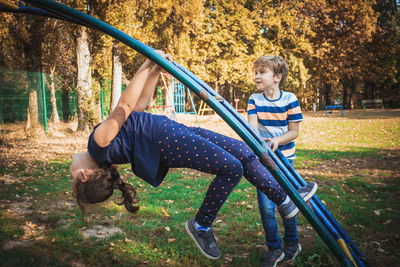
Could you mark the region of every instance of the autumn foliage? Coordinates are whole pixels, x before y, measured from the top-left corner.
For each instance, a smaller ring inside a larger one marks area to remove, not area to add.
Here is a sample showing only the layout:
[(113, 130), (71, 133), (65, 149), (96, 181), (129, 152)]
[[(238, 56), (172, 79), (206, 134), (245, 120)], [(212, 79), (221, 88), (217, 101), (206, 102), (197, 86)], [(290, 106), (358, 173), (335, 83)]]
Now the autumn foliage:
[[(198, 76), (231, 102), (236, 98), (240, 98), (240, 106), (244, 107), (250, 94), (256, 91), (253, 81), (253, 62), (259, 55), (276, 54), (286, 59), (290, 67), (290, 71), (285, 89), (293, 92), (298, 96), (303, 109), (311, 109), (313, 102), (323, 108), (339, 98), (346, 109), (360, 108), (362, 99), (383, 99), (385, 107), (399, 107), (400, 31), (400, 13), (396, 1), (311, 0), (295, 1), (263, 0), (228, 0), (224, 1), (202, 0), (153, 0), (137, 1), (127, 0), (115, 1), (105, 0), (97, 1), (68, 0), (66, 4), (106, 22), (135, 38), (155, 48), (164, 50), (173, 55), (175, 60)], [(0, 68), (53, 73), (62, 77), (65, 92), (77, 89), (81, 112), (85, 113), (81, 120), (89, 123), (93, 118), (87, 107), (98, 104), (98, 100), (89, 99), (98, 97), (102, 81), (112, 79), (112, 51), (118, 51), (118, 57), (123, 67), (121, 76), (126, 83), (144, 58), (133, 50), (123, 45), (113, 50), (118, 44), (109, 37), (87, 29), (86, 45), (80, 41), (84, 30), (76, 25), (52, 19), (27, 15), (2, 13), (0, 17)], [(85, 45), (89, 48), (86, 62), (78, 60)], [(86, 84), (81, 78), (83, 67)]]

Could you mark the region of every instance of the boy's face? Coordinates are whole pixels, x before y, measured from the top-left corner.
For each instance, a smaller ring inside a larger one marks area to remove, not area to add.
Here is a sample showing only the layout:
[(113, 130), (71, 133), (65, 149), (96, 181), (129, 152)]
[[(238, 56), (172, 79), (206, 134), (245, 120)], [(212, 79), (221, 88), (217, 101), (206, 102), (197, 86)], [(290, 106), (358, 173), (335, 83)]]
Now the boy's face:
[(275, 89), (279, 89), (279, 83), (281, 79), (282, 75), (281, 74), (275, 75), (273, 71), (270, 68), (262, 66), (258, 66), (256, 67), (255, 68), (255, 77), (254, 79), (257, 89), (261, 91), (271, 90)]

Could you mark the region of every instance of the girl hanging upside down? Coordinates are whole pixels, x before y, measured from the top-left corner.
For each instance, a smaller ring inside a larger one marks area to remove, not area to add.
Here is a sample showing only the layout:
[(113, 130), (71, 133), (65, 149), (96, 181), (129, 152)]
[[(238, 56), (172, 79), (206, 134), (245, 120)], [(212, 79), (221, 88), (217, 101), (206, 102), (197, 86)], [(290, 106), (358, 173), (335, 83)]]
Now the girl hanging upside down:
[[(287, 218), (293, 217), (298, 213), (298, 209), (284, 191), (251, 150), (244, 142), (201, 128), (190, 128), (171, 120), (166, 117), (143, 112), (153, 93), (162, 68), (147, 59), (139, 69), (122, 95), (117, 105), (108, 118), (95, 127), (89, 138), (87, 151), (73, 155), (70, 170), (74, 195), (84, 215), (84, 205), (102, 202), (109, 198), (117, 188), (122, 192), (123, 202), (128, 211), (133, 213), (138, 210), (138, 200), (134, 188), (129, 184), (122, 181), (118, 172), (111, 164), (121, 164), (130, 163), (133, 171), (136, 175), (155, 187), (161, 183), (166, 175), (169, 168), (190, 168), (216, 175), (209, 187), (202, 203), (195, 217), (185, 223), (186, 230), (204, 256), (210, 259), (218, 259), (221, 254), (214, 237), (213, 231), (211, 226), (224, 202), (243, 176), (276, 204), (281, 215)], [(298, 190), (305, 201), (312, 197), (318, 187), (315, 183), (311, 183)], [(172, 62), (171, 56), (157, 50), (158, 54)]]

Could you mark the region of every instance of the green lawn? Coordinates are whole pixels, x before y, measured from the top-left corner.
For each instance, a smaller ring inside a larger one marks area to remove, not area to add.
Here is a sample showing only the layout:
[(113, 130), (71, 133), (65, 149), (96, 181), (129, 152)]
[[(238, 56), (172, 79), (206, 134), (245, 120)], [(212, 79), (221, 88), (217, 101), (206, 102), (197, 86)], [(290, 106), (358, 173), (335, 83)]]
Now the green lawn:
[[(255, 190), (244, 178), (221, 210), (214, 225), (214, 229), (223, 255), (219, 261), (210, 261), (202, 256), (184, 230), (184, 222), (193, 217), (203, 198), (212, 176), (192, 170), (182, 169), (171, 171), (160, 187), (154, 188), (133, 176), (128, 165), (121, 166), (120, 170), (124, 178), (129, 180), (137, 188), (141, 201), (139, 213), (133, 215), (117, 204), (119, 197), (118, 193), (105, 203), (88, 207), (88, 222), (83, 222), (80, 217), (80, 211), (73, 201), (68, 170), (70, 161), (67, 156), (45, 161), (36, 161), (0, 166), (1, 185), (0, 190), (0, 266), (227, 266), (258, 266), (266, 248), (258, 211)], [(297, 144), (296, 168), (307, 181), (314, 180), (319, 184), (318, 196), (374, 266), (391, 264), (396, 265), (400, 260), (400, 193), (400, 119), (396, 117), (369, 119), (330, 117), (310, 117), (303, 122)], [(333, 266), (338, 264), (332, 253), (322, 241), (303, 216), (299, 214), (299, 234), (304, 251), (296, 258), (296, 266)], [(83, 232), (100, 228), (105, 229), (120, 228), (107, 239), (85, 238)]]

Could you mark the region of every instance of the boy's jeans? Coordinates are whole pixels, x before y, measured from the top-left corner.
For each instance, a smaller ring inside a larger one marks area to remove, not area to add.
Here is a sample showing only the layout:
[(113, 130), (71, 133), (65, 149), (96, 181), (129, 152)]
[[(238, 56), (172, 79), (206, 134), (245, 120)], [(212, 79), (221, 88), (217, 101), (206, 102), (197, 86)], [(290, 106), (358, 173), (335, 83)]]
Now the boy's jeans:
[[(275, 214), (276, 205), (263, 193), (257, 189), (257, 193), (261, 218), (263, 226), (266, 236), (266, 241), (269, 251), (279, 250), (282, 249), (281, 239), (278, 230), (277, 220)], [(283, 218), (284, 232), (284, 240), (286, 244), (297, 244), (299, 241), (297, 230), (297, 221), (296, 216), (288, 220)], [(293, 166), (293, 161), (289, 161)]]

